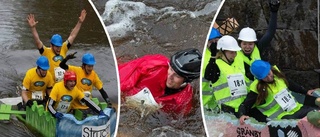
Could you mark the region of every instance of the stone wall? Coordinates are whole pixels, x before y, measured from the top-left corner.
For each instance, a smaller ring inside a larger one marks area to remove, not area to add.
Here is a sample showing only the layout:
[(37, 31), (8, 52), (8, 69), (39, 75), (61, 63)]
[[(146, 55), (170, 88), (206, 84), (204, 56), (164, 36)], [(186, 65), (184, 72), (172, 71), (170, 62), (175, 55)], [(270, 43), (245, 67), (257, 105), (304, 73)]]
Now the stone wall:
[[(267, 57), (271, 64), (275, 64), (285, 73), (287, 77), (292, 79), (309, 89), (319, 87), (319, 74), (314, 71), (320, 68), (318, 56), (318, 16), (319, 12), (317, 8), (317, 0), (310, 0), (306, 1), (300, 0), (280, 0), (281, 4), (278, 13), (276, 34), (271, 43), (270, 47), (266, 48), (266, 50), (262, 52), (262, 56)], [(242, 27), (250, 27), (257, 31), (256, 32), (259, 40), (266, 31), (270, 17), (268, 1), (262, 0), (226, 0), (217, 17), (217, 22), (218, 22), (228, 17), (232, 17), (236, 18), (240, 25), (240, 26), (232, 35), (236, 37)]]

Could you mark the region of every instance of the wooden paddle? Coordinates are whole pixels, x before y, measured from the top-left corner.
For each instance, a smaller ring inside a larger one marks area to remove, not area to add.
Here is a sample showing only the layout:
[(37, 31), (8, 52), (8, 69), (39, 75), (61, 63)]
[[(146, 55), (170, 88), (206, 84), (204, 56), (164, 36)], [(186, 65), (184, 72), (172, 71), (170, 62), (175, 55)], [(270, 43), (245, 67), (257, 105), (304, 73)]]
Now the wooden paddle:
[(26, 111), (24, 111), (12, 110), (12, 105), (2, 104), (0, 104), (0, 120), (8, 120), (10, 119), (10, 115), (13, 114), (17, 115), (26, 114)]

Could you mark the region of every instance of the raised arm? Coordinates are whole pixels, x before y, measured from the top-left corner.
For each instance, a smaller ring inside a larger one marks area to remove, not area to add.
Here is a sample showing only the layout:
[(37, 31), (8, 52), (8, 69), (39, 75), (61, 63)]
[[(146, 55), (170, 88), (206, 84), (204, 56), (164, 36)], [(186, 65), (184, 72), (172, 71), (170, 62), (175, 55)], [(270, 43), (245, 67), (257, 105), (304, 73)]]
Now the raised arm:
[(78, 21), (76, 25), (71, 32), (68, 38), (69, 43), (72, 44), (74, 40), (78, 34), (79, 31), (83, 22), (85, 19), (87, 13), (86, 10), (83, 9), (81, 12), (81, 14)]
[(258, 45), (257, 43), (259, 50), (260, 48), (260, 52), (262, 52), (266, 46), (269, 46), (271, 41), (273, 38), (276, 31), (277, 25), (277, 15), (278, 9), (280, 5), (280, 2), (276, 0), (270, 0), (273, 1), (269, 3), (270, 10), (271, 12), (270, 19), (267, 31), (263, 36), (258, 42)]
[(65, 57), (67, 58), (65, 58), (61, 61), (59, 65), (62, 69), (67, 70), (68, 70), (69, 66), (65, 63), (70, 59), (72, 59), (76, 58), (75, 54), (78, 52), (73, 52), (75, 53), (69, 54)]
[(27, 18), (28, 23), (31, 29), (34, 39), (36, 45), (38, 49), (41, 49), (42, 47), (42, 43), (39, 37), (38, 33), (36, 29), (36, 25), (38, 22), (39, 21), (35, 21), (35, 19), (34, 14), (29, 14)]

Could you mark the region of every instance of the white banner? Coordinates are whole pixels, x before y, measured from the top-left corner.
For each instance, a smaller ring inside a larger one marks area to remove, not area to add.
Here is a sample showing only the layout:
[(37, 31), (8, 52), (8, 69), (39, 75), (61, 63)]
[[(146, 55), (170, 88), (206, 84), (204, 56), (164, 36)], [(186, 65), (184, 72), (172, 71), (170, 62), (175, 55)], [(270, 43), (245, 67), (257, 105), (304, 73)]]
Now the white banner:
[(82, 128), (82, 137), (110, 137), (110, 121), (108, 121), (107, 124), (99, 126), (89, 126), (83, 125)]

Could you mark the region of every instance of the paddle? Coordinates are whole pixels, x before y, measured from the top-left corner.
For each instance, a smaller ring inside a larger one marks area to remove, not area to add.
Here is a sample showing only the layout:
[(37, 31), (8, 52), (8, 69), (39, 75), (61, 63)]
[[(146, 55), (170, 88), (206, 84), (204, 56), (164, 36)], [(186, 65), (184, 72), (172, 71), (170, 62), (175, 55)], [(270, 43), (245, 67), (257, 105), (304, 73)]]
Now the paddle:
[(13, 114), (17, 115), (26, 114), (26, 111), (10, 110), (12, 109), (12, 105), (2, 104), (0, 104), (0, 120), (8, 120), (10, 119), (10, 115)]

